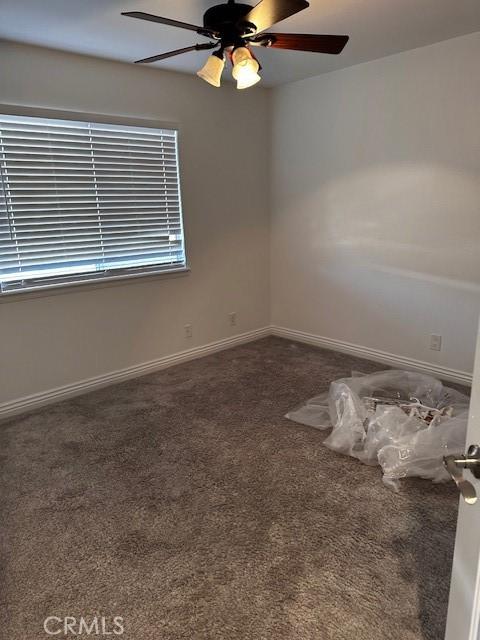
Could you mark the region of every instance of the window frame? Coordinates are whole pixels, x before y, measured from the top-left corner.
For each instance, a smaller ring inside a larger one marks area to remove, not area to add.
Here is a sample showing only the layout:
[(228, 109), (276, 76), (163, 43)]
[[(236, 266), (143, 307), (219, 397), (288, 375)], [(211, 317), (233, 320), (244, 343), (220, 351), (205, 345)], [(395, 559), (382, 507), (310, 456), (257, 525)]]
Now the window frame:
[(181, 129), (179, 122), (165, 121), (136, 117), (113, 115), (19, 106), (0, 103), (0, 115), (79, 121), (110, 125), (119, 125), (160, 129), (169, 129), (177, 132), (178, 181), (181, 210), (181, 220), (185, 265), (169, 268), (159, 268), (155, 265), (143, 267), (134, 267), (123, 270), (119, 269), (117, 274), (99, 276), (95, 277), (90, 273), (79, 275), (77, 280), (52, 281), (28, 287), (8, 289), (0, 292), (0, 303), (17, 296), (34, 297), (63, 293), (68, 293), (75, 290), (94, 289), (138, 282), (147, 279), (163, 279), (181, 276), (190, 273), (184, 220), (182, 190), (181, 157), (180, 149)]

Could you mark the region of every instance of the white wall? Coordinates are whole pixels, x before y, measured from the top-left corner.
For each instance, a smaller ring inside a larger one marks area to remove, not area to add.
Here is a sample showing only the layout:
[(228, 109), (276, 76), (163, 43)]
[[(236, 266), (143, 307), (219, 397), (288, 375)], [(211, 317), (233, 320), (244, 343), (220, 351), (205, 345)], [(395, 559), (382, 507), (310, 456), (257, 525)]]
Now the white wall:
[[(0, 403), (141, 363), (269, 324), (270, 296), (273, 324), (471, 372), (480, 303), (480, 129), (477, 110), (480, 103), (480, 34), (475, 34), (299, 82), (269, 92), (260, 88), (239, 93), (230, 84), (217, 91), (194, 77), (9, 43), (0, 43), (0, 103), (180, 122), (183, 195), (188, 256), (192, 270), (188, 276), (171, 279), (147, 279), (114, 287), (88, 288), (35, 298), (16, 297), (0, 302)], [(444, 347), (440, 354), (427, 349), (431, 332), (443, 335)], [(228, 327), (227, 313), (238, 312), (238, 327)], [(194, 339), (184, 339), (183, 325), (193, 323)], [(269, 243), (269, 203), (271, 207), (271, 247)], [(268, 270), (271, 249), (271, 290)], [(267, 192), (271, 173), (271, 200)]]
[[(480, 74), (480, 37), (478, 33), (298, 82), (276, 89), (273, 97), (272, 176), (272, 322), (277, 325), (471, 372), (480, 305)], [(443, 334), (444, 346), (439, 354), (428, 349), (431, 333)]]
[[(0, 403), (147, 361), (269, 324), (268, 232), (268, 92), (263, 89), (238, 93), (232, 84), (216, 90), (195, 77), (3, 42), (0, 46), (0, 103), (154, 119), (181, 124), (180, 146), (186, 240), (191, 274), (173, 279), (149, 279), (111, 287), (92, 289), (78, 288), (65, 294), (26, 299), (19, 296), (0, 302)], [(235, 310), (239, 316), (237, 328), (229, 327), (226, 315)], [(193, 323), (194, 339), (184, 339), (183, 325)]]

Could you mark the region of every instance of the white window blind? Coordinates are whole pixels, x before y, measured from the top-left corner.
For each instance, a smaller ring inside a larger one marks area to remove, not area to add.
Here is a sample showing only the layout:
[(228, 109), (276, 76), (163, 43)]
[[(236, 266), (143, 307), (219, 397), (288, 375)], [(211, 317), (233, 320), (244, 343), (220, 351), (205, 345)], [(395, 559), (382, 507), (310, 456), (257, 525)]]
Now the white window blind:
[(41, 118), (0, 115), (0, 283), (2, 292), (13, 290), (185, 267), (185, 260), (178, 159), (177, 132), (173, 130)]

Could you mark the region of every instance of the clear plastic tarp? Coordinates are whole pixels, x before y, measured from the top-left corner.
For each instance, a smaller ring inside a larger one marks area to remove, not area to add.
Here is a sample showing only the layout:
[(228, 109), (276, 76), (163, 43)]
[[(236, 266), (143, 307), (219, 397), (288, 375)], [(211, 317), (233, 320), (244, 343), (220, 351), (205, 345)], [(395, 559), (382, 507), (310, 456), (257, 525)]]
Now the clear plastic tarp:
[(469, 397), (451, 388), (444, 386), (439, 380), (424, 374), (399, 370), (389, 370), (366, 375), (355, 375), (332, 382), (328, 392), (311, 399), (298, 409), (288, 413), (286, 417), (296, 422), (320, 429), (333, 429), (323, 444), (334, 451), (357, 458), (363, 463), (382, 466), (384, 483), (397, 490), (401, 478), (412, 476), (430, 479), (435, 482), (448, 481), (449, 475), (443, 467), (443, 456), (464, 452), (468, 417)]

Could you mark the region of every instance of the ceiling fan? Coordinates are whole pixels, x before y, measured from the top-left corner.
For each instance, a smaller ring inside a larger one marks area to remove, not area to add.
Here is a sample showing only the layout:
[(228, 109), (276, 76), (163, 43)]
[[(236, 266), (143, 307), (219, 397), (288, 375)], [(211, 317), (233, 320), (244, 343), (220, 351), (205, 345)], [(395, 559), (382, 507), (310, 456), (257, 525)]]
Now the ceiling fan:
[(255, 7), (229, 0), (226, 3), (214, 6), (206, 11), (203, 18), (203, 26), (198, 26), (138, 11), (124, 12), (125, 16), (195, 31), (199, 35), (209, 38), (210, 42), (198, 44), (138, 60), (136, 63), (151, 63), (189, 52), (215, 49), (197, 75), (215, 87), (219, 87), (227, 56), (233, 64), (232, 74), (237, 83), (237, 89), (244, 89), (254, 85), (261, 80), (259, 73), (261, 66), (251, 50), (252, 46), (265, 47), (330, 54), (340, 54), (350, 38), (345, 35), (328, 35), (264, 33), (273, 25), (309, 7), (307, 0), (261, 0)]

